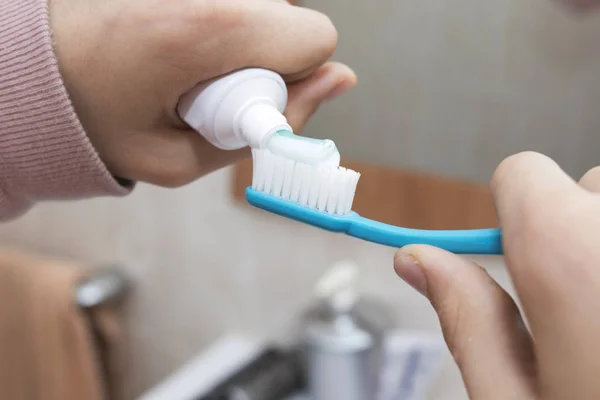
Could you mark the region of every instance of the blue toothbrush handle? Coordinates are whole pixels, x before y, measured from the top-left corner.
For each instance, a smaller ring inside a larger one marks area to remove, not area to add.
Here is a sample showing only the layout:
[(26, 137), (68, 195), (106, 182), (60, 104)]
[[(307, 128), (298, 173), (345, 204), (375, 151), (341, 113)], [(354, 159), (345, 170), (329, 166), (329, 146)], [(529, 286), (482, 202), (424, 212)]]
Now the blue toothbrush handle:
[(502, 242), (502, 232), (499, 228), (466, 230), (422, 230), (405, 228), (382, 223), (365, 218), (353, 213), (349, 218), (349, 223), (346, 227), (346, 233), (351, 236), (372, 242), (393, 247), (401, 247), (412, 244), (424, 244), (434, 246), (458, 254), (503, 255)]
[(249, 187), (246, 191), (246, 197), (249, 203), (254, 206), (285, 217), (333, 232), (344, 233), (351, 236), (368, 241), (397, 248), (412, 244), (425, 244), (437, 247), (458, 254), (503, 255), (501, 229), (451, 230), (446, 231), (438, 230), (422, 230), (399, 227), (367, 219), (354, 212), (342, 216), (332, 215), (276, 197), (259, 192)]

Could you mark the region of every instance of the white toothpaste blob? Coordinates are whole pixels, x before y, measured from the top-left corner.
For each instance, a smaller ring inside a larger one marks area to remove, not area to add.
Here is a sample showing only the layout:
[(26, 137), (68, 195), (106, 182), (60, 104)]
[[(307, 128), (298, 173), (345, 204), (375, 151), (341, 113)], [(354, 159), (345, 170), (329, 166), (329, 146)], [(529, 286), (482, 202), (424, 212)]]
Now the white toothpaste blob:
[(327, 139), (323, 140), (298, 136), (287, 130), (280, 130), (271, 136), (268, 142), (267, 147), (272, 153), (279, 156), (315, 167), (326, 167), (335, 168), (340, 166), (340, 154), (334, 142)]

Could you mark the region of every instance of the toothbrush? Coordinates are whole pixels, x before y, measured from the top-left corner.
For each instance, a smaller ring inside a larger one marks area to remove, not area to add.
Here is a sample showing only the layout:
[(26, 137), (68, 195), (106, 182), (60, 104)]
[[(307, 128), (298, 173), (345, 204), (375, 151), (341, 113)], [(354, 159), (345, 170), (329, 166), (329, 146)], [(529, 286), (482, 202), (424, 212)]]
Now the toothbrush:
[(342, 233), (371, 242), (398, 248), (412, 244), (428, 244), (458, 254), (503, 255), (501, 229), (498, 228), (467, 230), (418, 230), (389, 225), (362, 217), (351, 209), (360, 174), (352, 170), (334, 166), (316, 166), (294, 161), (288, 158), (274, 154), (268, 149), (253, 149), (253, 179), (252, 186), (246, 189), (246, 199), (253, 206), (281, 216), (333, 232)]
[(318, 140), (294, 135), (283, 113), (287, 103), (287, 87), (281, 76), (272, 71), (258, 68), (247, 68), (197, 86), (181, 97), (177, 109), (181, 118), (213, 145), (221, 149), (230, 150), (251, 146), (253, 157), (253, 185), (246, 189), (246, 198), (251, 205), (282, 216), (330, 231), (342, 233), (371, 242), (394, 247), (400, 247), (411, 244), (428, 244), (459, 254), (502, 254), (502, 235), (500, 229), (490, 229), (443, 231), (410, 229), (389, 225), (362, 217), (351, 209), (360, 174), (354, 171), (340, 167), (340, 155), (332, 140)]

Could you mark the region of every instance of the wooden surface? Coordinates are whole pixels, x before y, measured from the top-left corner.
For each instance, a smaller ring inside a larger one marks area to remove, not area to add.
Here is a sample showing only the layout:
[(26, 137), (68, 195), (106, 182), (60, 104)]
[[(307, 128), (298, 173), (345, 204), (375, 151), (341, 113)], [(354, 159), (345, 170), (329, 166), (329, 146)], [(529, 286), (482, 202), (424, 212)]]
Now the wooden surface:
[[(401, 170), (389, 169), (358, 162), (348, 162), (343, 165), (360, 172), (361, 176), (354, 203), (353, 210), (366, 217), (388, 223), (407, 227), (429, 229), (466, 229), (498, 226), (489, 190), (485, 185), (481, 185), (445, 179), (434, 176)], [(236, 199), (244, 202), (244, 189), (251, 184), (252, 172), (251, 160), (245, 160), (237, 165), (234, 170), (233, 193)]]

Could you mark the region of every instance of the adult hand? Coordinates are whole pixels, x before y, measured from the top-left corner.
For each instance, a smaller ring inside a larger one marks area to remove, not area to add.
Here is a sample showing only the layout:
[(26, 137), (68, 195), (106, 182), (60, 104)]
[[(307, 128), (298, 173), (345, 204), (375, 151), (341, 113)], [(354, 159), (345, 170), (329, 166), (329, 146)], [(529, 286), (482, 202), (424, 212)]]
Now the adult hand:
[(460, 369), (471, 399), (600, 399), (600, 381), (597, 376), (600, 366), (600, 248), (600, 168), (591, 170), (577, 184), (550, 159), (537, 153), (523, 153), (506, 159), (498, 168), (493, 178), (492, 187), (500, 223), (503, 230), (506, 263), (530, 330), (526, 328), (515, 302), (481, 267), (458, 256), (431, 247), (410, 246), (400, 250), (395, 257), (395, 268), (398, 274), (428, 297), (437, 313), (448, 345)]
[(245, 67), (259, 67), (273, 70), (283, 75), (289, 86), (289, 99), (286, 115), (291, 126), (298, 132), (323, 101), (341, 94), (355, 84), (355, 75), (348, 67), (337, 63), (326, 63), (336, 48), (337, 32), (326, 16), (314, 11), (292, 6), (283, 1), (263, 0), (180, 0), (176, 1), (156, 0), (49, 0), (51, 21), (59, 65), (74, 106), (92, 143), (112, 174), (121, 178), (171, 187), (180, 186), (244, 156), (248, 151), (222, 151), (215, 148), (186, 126), (176, 113), (178, 98), (197, 84)]

